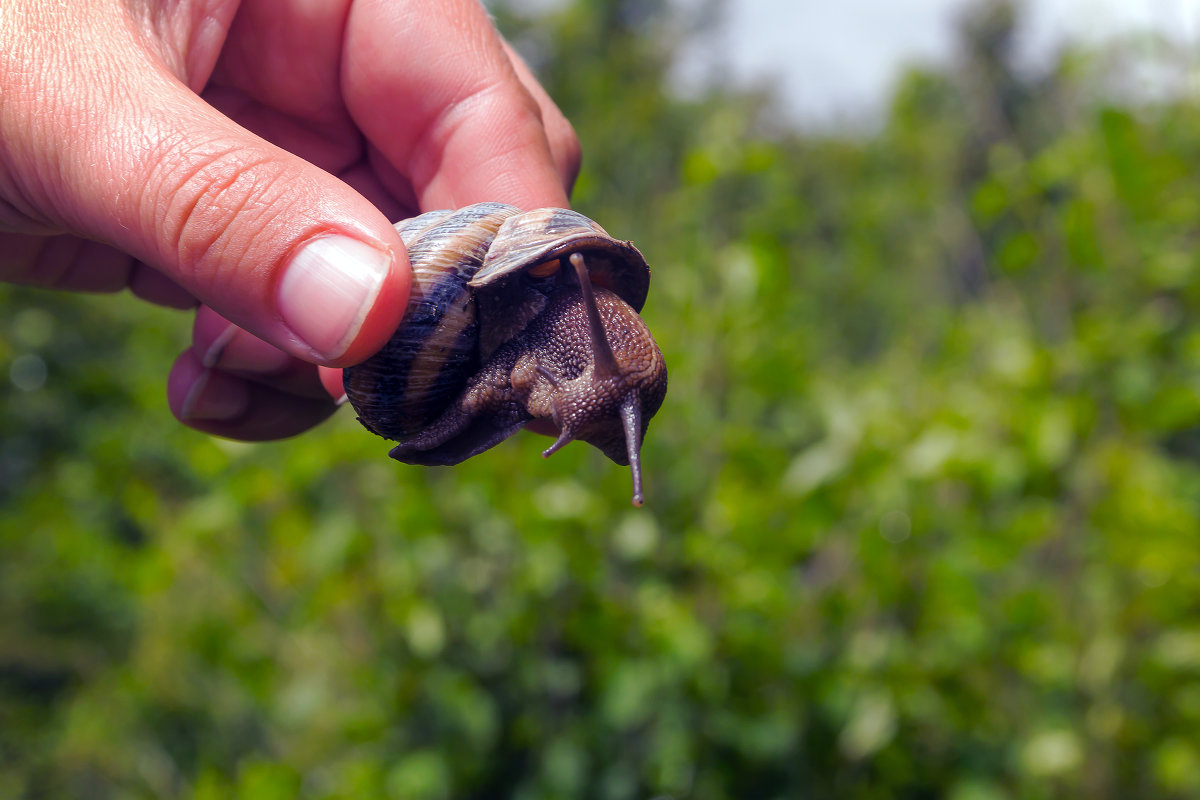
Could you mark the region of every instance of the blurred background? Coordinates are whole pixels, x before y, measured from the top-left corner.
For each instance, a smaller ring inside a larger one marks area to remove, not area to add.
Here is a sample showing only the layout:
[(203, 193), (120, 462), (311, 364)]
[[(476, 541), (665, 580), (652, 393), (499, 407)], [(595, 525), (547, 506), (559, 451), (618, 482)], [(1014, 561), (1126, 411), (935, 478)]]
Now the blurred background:
[(734, 3), (711, 0), (516, 0), (488, 6), (577, 128), (586, 154), (575, 207), (644, 250), (655, 272), (645, 316), (668, 359), (672, 388), (646, 439), (647, 508), (629, 508), (629, 474), (580, 444), (541, 460), (545, 440), (524, 434), (454, 470), (402, 467), (345, 410), (318, 431), (290, 441), (252, 446), (209, 438), (175, 424), (165, 404), (165, 372), (189, 337), (189, 319), (121, 297), (79, 297), (0, 286), (0, 798), (414, 798), (1182, 798), (1200, 795), (1200, 67), (1195, 14), (1181, 2)]

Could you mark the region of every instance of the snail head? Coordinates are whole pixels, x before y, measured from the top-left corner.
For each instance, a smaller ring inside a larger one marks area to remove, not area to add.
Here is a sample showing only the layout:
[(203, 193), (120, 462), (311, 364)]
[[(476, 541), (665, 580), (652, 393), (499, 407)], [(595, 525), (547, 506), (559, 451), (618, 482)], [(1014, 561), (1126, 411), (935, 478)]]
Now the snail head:
[(666, 393), (667, 377), (664, 359), (641, 317), (613, 292), (592, 285), (582, 254), (575, 252), (569, 257), (575, 284), (558, 292), (548, 307), (527, 330), (529, 348), (515, 366), (510, 381), (515, 390), (526, 395), (524, 405), (532, 417), (550, 420), (560, 431), (558, 438), (543, 454), (546, 458), (571, 440), (582, 440), (594, 445), (617, 464), (632, 466), (635, 506), (643, 501), (639, 450), (650, 418), (659, 408)]

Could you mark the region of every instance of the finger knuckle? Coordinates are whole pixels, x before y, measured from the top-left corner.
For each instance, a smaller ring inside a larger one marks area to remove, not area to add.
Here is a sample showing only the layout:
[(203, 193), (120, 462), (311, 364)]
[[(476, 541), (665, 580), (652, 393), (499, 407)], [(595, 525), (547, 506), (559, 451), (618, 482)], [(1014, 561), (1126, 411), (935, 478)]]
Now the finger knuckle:
[(248, 151), (237, 142), (226, 143), (216, 141), (173, 151), (178, 155), (164, 157), (158, 163), (157, 176), (144, 196), (143, 211), (161, 232), (162, 257), (177, 265), (180, 275), (186, 280), (190, 273), (206, 270), (212, 280), (213, 271), (237, 271), (254, 248), (255, 233), (271, 225), (273, 219), (285, 214), (294, 200), (288, 195), (287, 166), (267, 155)]

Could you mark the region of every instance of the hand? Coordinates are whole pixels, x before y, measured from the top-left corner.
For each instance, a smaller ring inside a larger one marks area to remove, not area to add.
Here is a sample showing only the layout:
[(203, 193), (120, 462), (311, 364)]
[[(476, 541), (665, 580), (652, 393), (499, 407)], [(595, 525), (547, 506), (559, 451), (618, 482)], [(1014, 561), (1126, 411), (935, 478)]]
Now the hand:
[(579, 163), (578, 143), (569, 125), (520, 60), (498, 36), (478, 0), (215, 0), (77, 0), (62, 4), (33, 0), (7, 0), (0, 9), (0, 280), (81, 291), (129, 290), (148, 301), (196, 310), (192, 347), (178, 358), (167, 385), (171, 409), (184, 423), (204, 431), (243, 440), (275, 438), (301, 432), (330, 415), (340, 391), (340, 370), (377, 350), (398, 324), (407, 300), (409, 273), (404, 247), (389, 222), (427, 210), (496, 199), (523, 207), (564, 206)]

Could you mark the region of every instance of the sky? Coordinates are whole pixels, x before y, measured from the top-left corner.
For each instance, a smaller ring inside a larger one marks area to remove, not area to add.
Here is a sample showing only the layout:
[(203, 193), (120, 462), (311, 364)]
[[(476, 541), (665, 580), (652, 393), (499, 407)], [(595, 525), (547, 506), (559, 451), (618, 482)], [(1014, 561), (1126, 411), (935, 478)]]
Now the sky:
[[(735, 83), (777, 79), (776, 86), (785, 114), (797, 123), (818, 126), (866, 121), (881, 113), (901, 66), (908, 63), (946, 63), (952, 58), (954, 21), (972, 0), (725, 0), (726, 16), (715, 41), (689, 54), (679, 70), (682, 87), (715, 70), (732, 75)], [(1025, 14), (1020, 32), (1022, 49), (1032, 59), (1046, 59), (1064, 39), (1099, 42), (1121, 32), (1150, 30), (1195, 45), (1200, 60), (1200, 3), (1195, 0), (1024, 0)], [(518, 0), (517, 4), (533, 10), (557, 6), (563, 0)], [(671, 0), (684, 8), (697, 0)]]
[[(868, 117), (882, 108), (901, 67), (907, 63), (947, 63), (953, 55), (953, 25), (970, 1), (962, 0), (729, 0), (716, 47), (738, 81), (778, 77), (777, 90), (788, 115), (800, 122), (820, 125)], [(1196, 44), (1200, 55), (1200, 4), (1194, 0), (1026, 0), (1018, 48), (1030, 59), (1045, 59), (1066, 38), (1091, 42), (1102, 41), (1122, 32), (1152, 30), (1178, 41)], [(685, 81), (704, 70), (702, 63), (685, 66)]]

